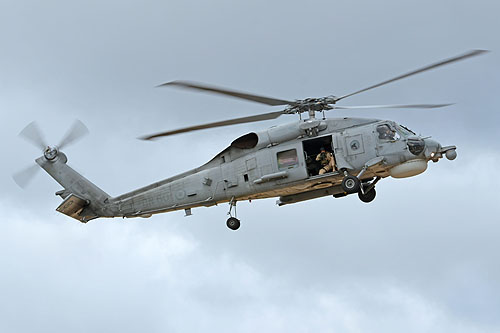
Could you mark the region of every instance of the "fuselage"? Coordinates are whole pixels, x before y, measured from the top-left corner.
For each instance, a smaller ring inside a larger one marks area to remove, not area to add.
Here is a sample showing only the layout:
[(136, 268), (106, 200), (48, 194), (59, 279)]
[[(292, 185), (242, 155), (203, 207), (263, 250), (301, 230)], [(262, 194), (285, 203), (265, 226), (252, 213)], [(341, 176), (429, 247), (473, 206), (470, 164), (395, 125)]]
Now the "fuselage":
[[(428, 161), (432, 159), (436, 161), (445, 153), (437, 142), (419, 137), (409, 130), (393, 122), (374, 119), (350, 118), (310, 119), (273, 127), (261, 132), (249, 133), (235, 140), (225, 149), (207, 163), (197, 168), (109, 200), (103, 215), (130, 217), (148, 217), (152, 214), (202, 206), (210, 206), (225, 202), (275, 197), (280, 197), (279, 203), (284, 204), (295, 195), (305, 193), (304, 198), (341, 194), (340, 184), (346, 172), (353, 175), (362, 175), (361, 179), (383, 178), (391, 176), (398, 178), (412, 176), (425, 171)], [(334, 156), (334, 166), (331, 171), (320, 176), (317, 172), (320, 166), (316, 160), (322, 146)], [(385, 137), (381, 134), (382, 130), (386, 130)]]

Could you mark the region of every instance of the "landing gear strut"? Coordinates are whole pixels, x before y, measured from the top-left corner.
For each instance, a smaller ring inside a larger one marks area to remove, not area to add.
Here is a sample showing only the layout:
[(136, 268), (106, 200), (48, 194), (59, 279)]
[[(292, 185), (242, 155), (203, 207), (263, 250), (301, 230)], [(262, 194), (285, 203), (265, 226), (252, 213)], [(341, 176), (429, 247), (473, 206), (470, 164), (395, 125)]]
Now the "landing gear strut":
[[(240, 220), (236, 218), (236, 201), (234, 197), (230, 200), (229, 205), (229, 210), (228, 214), (230, 217), (228, 218), (226, 223), (227, 227), (233, 230), (237, 230), (240, 226)], [(231, 212), (234, 206), (234, 214), (235, 216), (233, 217)]]
[(341, 184), (342, 188), (346, 194), (350, 194), (357, 193), (359, 198), (362, 202), (368, 203), (374, 200), (376, 195), (375, 184), (382, 178), (378, 176), (372, 182), (366, 181), (362, 183), (361, 182), (360, 178), (367, 169), (363, 169), (358, 175), (358, 177), (350, 175), (347, 170), (343, 169), (344, 177)]

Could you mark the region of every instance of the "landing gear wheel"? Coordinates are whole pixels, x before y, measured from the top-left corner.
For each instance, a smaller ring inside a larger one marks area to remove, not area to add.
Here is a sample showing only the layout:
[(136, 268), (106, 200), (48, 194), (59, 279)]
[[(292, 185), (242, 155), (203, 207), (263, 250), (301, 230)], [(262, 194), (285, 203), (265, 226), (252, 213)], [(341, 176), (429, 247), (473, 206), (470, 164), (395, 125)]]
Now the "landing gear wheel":
[(234, 217), (229, 217), (226, 223), (228, 228), (232, 229), (233, 230), (237, 230), (240, 226), (240, 220)]
[(372, 188), (371, 190), (363, 194), (360, 190), (358, 193), (358, 196), (361, 201), (365, 203), (369, 203), (375, 199), (376, 195), (376, 193), (375, 188)]
[(349, 194), (359, 192), (360, 188), (360, 180), (356, 177), (349, 175), (348, 175), (344, 177), (344, 178), (341, 185), (344, 191)]

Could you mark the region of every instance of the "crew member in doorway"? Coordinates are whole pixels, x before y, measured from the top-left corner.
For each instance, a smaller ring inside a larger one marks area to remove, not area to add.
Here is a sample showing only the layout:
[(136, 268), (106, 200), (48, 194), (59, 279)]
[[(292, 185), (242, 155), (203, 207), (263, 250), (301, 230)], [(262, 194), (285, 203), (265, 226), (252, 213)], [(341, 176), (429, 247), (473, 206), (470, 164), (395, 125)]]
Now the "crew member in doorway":
[(333, 157), (331, 153), (326, 151), (327, 150), (323, 147), (320, 148), (320, 152), (317, 156), (315, 160), (320, 162), (322, 167), (319, 171), (319, 175), (320, 175), (324, 174), (333, 170)]

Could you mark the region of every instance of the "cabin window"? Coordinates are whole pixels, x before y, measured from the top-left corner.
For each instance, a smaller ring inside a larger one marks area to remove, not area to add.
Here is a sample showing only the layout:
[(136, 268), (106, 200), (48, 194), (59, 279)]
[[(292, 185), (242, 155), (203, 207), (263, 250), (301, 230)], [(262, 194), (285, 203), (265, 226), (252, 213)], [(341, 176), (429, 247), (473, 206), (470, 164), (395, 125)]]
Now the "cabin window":
[(298, 158), (296, 149), (285, 150), (287, 151), (278, 152), (277, 154), (278, 168), (281, 169), (286, 169), (295, 167), (298, 163)]

